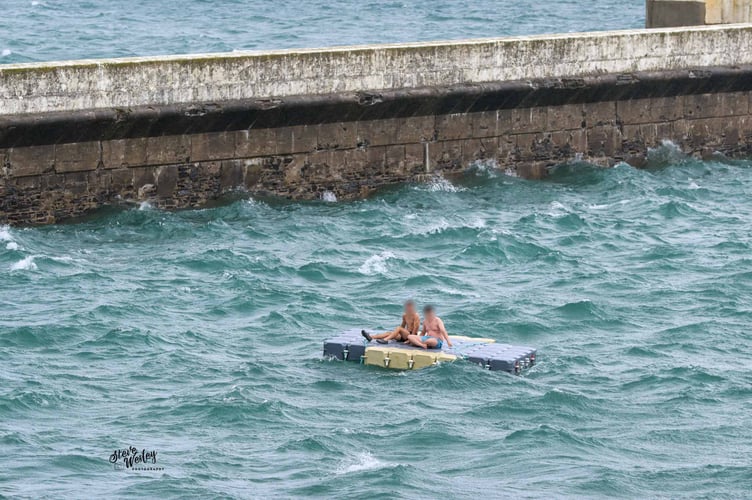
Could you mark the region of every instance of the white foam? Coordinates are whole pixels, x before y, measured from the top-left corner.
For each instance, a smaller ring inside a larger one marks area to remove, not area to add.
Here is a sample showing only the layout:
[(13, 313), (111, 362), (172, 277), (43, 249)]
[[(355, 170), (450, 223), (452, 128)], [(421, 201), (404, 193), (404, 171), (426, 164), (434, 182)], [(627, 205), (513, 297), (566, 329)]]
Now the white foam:
[(360, 266), (359, 271), (362, 274), (368, 275), (383, 274), (387, 272), (387, 261), (396, 257), (391, 251), (384, 251), (370, 257)]
[(700, 187), (695, 181), (691, 180), (688, 186), (688, 189), (692, 190), (696, 190), (701, 188)]
[(13, 238), (10, 232), (10, 227), (8, 226), (0, 226), (0, 241), (13, 241)]
[(344, 462), (337, 468), (336, 473), (339, 474), (346, 474), (371, 470), (376, 470), (394, 466), (392, 464), (382, 461), (374, 457), (368, 452), (363, 452), (349, 460)]
[(434, 220), (431, 224), (419, 226), (419, 230), (413, 234), (439, 234), (448, 229), (450, 226), (446, 219), (440, 218), (441, 219)]
[(569, 214), (570, 210), (563, 204), (557, 201), (550, 202), (549, 209), (547, 215), (557, 218), (563, 217)]
[(3, 49), (0, 53), (1, 56), (4, 57), (10, 56), (12, 53), (13, 52), (9, 49)]
[(632, 199), (624, 199), (610, 204), (591, 204), (586, 207), (592, 210), (601, 210), (608, 209), (614, 207), (618, 205), (624, 205), (632, 202)]
[(10, 266), (10, 271), (31, 270), (36, 270), (37, 266), (34, 262), (34, 256), (29, 256), (15, 263)]
[(431, 192), (448, 192), (452, 193), (464, 191), (466, 190), (466, 188), (458, 187), (454, 185), (442, 176), (436, 176), (430, 181), (424, 185), (418, 188)]
[(493, 178), (497, 177), (500, 170), (499, 165), (497, 161), (493, 159), (487, 160), (480, 160), (473, 162), (470, 166), (469, 170), (477, 175), (486, 177)]
[(154, 208), (152, 204), (147, 201), (140, 202), (138, 210), (141, 211), (151, 210)]
[(13, 241), (11, 241), (7, 243), (6, 248), (8, 250), (14, 251), (19, 249), (19, 244)]
[(481, 229), (486, 228), (487, 224), (485, 220), (478, 217), (471, 220), (467, 226), (468, 227), (474, 229)]
[(321, 198), (323, 201), (332, 203), (337, 201), (336, 195), (332, 192), (330, 191), (326, 191), (322, 193)]
[(670, 140), (665, 139), (661, 141), (661, 146), (654, 148), (648, 148), (648, 158), (649, 162), (656, 164), (673, 163), (677, 163), (683, 160), (685, 156), (680, 146)]

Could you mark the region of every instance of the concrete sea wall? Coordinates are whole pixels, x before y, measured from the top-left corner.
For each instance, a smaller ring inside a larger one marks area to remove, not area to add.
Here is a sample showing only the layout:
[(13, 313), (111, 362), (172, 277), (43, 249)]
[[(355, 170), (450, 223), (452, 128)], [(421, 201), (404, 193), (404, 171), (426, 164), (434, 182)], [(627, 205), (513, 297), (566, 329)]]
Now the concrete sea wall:
[(542, 178), (550, 166), (578, 158), (608, 166), (620, 160), (642, 165), (647, 149), (668, 138), (697, 156), (717, 151), (732, 155), (752, 155), (752, 24), (717, 27), (627, 31), (309, 50), (84, 61), (0, 66), (0, 221), (21, 224), (55, 222), (119, 200), (147, 200), (166, 208), (199, 206), (234, 188), (298, 199), (314, 199), (329, 191), (344, 199), (364, 196), (376, 188), (432, 175), (461, 173), (473, 160), (491, 161), (527, 177)]

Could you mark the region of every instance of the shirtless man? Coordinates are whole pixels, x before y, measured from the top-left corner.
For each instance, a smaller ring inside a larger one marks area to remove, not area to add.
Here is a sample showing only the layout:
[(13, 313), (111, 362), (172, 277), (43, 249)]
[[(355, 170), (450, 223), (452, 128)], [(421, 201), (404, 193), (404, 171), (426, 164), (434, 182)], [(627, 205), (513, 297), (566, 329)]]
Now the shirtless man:
[(408, 300), (404, 306), (404, 312), (401, 325), (392, 331), (375, 335), (371, 335), (363, 329), (361, 333), (369, 342), (375, 339), (379, 343), (386, 344), (391, 340), (407, 340), (408, 336), (414, 334), (418, 333), (420, 325), (420, 318), (413, 300)]
[(436, 316), (435, 312), (432, 306), (429, 305), (424, 308), (424, 318), (422, 336), (414, 334), (408, 336), (407, 341), (412, 345), (426, 349), (431, 348), (441, 349), (445, 341), (448, 347), (453, 347), (442, 320)]

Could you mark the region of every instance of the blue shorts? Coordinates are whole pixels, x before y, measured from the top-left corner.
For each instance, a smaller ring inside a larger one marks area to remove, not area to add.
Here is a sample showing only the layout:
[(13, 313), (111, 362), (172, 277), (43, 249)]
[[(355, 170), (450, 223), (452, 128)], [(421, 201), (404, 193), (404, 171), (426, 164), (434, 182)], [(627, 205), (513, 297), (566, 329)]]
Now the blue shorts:
[(427, 340), (431, 339), (435, 339), (437, 342), (437, 344), (435, 348), (440, 349), (441, 349), (443, 345), (443, 341), (431, 336), (423, 336), (421, 337), (420, 338), (421, 342), (426, 343)]

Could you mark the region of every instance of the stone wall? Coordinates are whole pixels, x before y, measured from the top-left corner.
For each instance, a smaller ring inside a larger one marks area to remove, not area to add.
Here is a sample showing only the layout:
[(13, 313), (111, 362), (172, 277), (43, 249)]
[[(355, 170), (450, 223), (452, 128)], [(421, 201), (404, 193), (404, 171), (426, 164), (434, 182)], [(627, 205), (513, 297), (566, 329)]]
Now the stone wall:
[[(0, 114), (0, 222), (19, 224), (53, 223), (109, 203), (145, 200), (163, 208), (198, 207), (232, 189), (299, 199), (315, 199), (330, 191), (343, 200), (365, 196), (376, 189), (399, 182), (418, 181), (437, 174), (459, 175), (475, 160), (488, 161), (525, 177), (540, 178), (555, 164), (580, 158), (606, 167), (622, 160), (642, 167), (647, 150), (668, 138), (689, 154), (701, 156), (719, 152), (736, 156), (752, 156), (752, 69), (750, 48), (741, 45), (752, 33), (752, 27), (732, 27), (720, 38), (717, 29), (699, 29), (679, 35), (674, 30), (654, 31), (672, 49), (662, 65), (673, 69), (642, 71), (598, 72), (592, 67), (653, 67), (655, 63), (641, 63), (639, 50), (617, 64), (603, 55), (600, 63), (584, 59), (577, 75), (563, 76), (554, 68), (525, 68), (515, 59), (501, 69), (478, 66), (478, 71), (558, 75), (554, 77), (494, 80), (485, 82), (455, 81), (447, 85), (393, 87), (208, 101), (172, 102), (173, 80), (167, 77), (142, 84), (153, 87), (142, 96), (153, 96), (162, 83), (164, 103), (145, 102), (140, 105), (87, 108), (77, 106), (123, 98), (126, 88), (97, 80), (79, 84), (102, 87), (89, 99), (55, 100), (53, 84), (32, 83), (22, 70), (20, 80), (34, 87), (22, 104), (14, 103)], [(708, 46), (698, 61), (734, 59), (738, 65), (694, 67), (691, 52), (702, 47), (697, 37), (707, 36)], [(577, 46), (600, 43), (601, 34), (550, 38), (570, 41)], [(626, 40), (641, 36), (640, 31), (614, 35), (623, 56), (630, 54)], [(8, 83), (19, 66), (5, 75), (5, 91), (27, 92)], [(497, 42), (459, 42), (465, 47), (498, 47)], [(41, 111), (43, 100), (36, 92), (46, 95), (53, 111)], [(140, 91), (135, 84), (128, 98), (132, 103)], [(676, 40), (692, 41), (688, 47), (675, 47)], [(251, 96), (259, 90), (252, 85), (242, 91)], [(520, 38), (518, 43), (527, 46), (532, 38)], [(453, 49), (423, 44), (448, 53)], [(321, 80), (331, 78), (324, 67)], [(23, 66), (34, 74), (40, 68)]]

